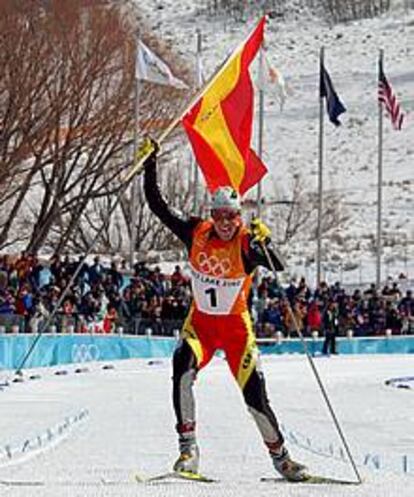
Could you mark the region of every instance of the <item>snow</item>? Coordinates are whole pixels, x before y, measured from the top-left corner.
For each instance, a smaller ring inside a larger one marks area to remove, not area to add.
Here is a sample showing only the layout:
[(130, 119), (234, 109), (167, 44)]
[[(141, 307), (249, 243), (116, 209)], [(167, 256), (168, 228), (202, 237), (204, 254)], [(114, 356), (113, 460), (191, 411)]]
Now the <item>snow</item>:
[[(412, 277), (414, 273), (414, 216), (414, 177), (413, 173), (414, 139), (413, 111), (414, 107), (413, 83), (414, 10), (403, 10), (404, 2), (393, 2), (394, 10), (381, 17), (330, 26), (305, 11), (298, 15), (298, 2), (291, 0), (295, 8), (285, 21), (271, 20), (266, 31), (267, 57), (284, 75), (293, 92), (281, 114), (274, 93), (269, 91), (265, 99), (264, 160), (270, 171), (263, 184), (263, 189), (268, 198), (289, 199), (291, 174), (300, 173), (305, 178), (307, 191), (317, 193), (318, 147), (318, 68), (320, 46), (325, 45), (325, 62), (337, 91), (348, 111), (341, 118), (343, 125), (338, 129), (325, 120), (324, 195), (335, 194), (343, 212), (350, 218), (338, 231), (344, 241), (339, 245), (326, 237), (323, 241), (323, 271), (330, 281), (347, 277), (341, 273), (345, 267), (356, 263), (359, 267), (348, 276), (349, 282), (369, 283), (375, 280), (375, 255), (372, 251), (372, 241), (376, 239), (377, 199), (377, 147), (378, 143), (377, 64), (379, 49), (385, 50), (384, 69), (407, 115), (403, 131), (393, 131), (388, 120), (384, 119), (383, 186), (383, 231), (384, 235), (383, 278), (404, 272)], [(207, 77), (244, 38), (257, 20), (251, 18), (239, 24), (222, 16), (208, 16), (205, 9), (206, 2), (185, 0), (180, 2), (166, 1), (140, 1), (139, 6), (147, 11), (146, 20), (154, 31), (195, 68), (196, 28), (201, 30), (203, 42), (202, 60)], [(308, 234), (304, 233), (285, 248), (291, 270), (304, 275), (309, 258), (315, 256), (316, 241), (306, 242)], [(273, 215), (269, 206), (263, 216), (270, 222)], [(253, 67), (253, 74), (257, 73), (257, 67)]]
[[(221, 481), (210, 485), (182, 483), (139, 485), (131, 482), (133, 474), (151, 475), (169, 471), (178, 451), (170, 396), (171, 370), (170, 360), (135, 360), (114, 362), (115, 370), (104, 370), (101, 363), (89, 364), (89, 372), (76, 374), (72, 365), (67, 376), (56, 376), (53, 370), (40, 370), (41, 378), (0, 388), (0, 480), (30, 480), (46, 483), (40, 486), (0, 486), (1, 495), (17, 497), (80, 496), (209, 496), (350, 497), (411, 497), (414, 493), (414, 391), (384, 385), (387, 379), (414, 375), (412, 356), (342, 356), (314, 359), (364, 481), (361, 486), (318, 486), (260, 482), (260, 477), (274, 475), (268, 456), (224, 360), (217, 358), (199, 376), (196, 387), (202, 472)], [(369, 250), (369, 236), (376, 236), (376, 62), (379, 47), (385, 49), (385, 71), (408, 114), (404, 130), (393, 133), (387, 120), (384, 124), (384, 232), (396, 238), (396, 246), (385, 247), (385, 258), (396, 273), (402, 270), (413, 276), (413, 248), (414, 231), (413, 204), (414, 108), (413, 81), (414, 14), (397, 10), (386, 16), (330, 27), (310, 16), (290, 16), (284, 24), (273, 20), (266, 33), (269, 59), (285, 76), (294, 92), (281, 114), (272, 93), (266, 96), (264, 159), (271, 171), (263, 186), (266, 193), (279, 199), (289, 196), (289, 174), (298, 171), (305, 175), (309, 191), (316, 191), (318, 112), (317, 86), (319, 48), (323, 44), (326, 50), (326, 66), (348, 111), (342, 118), (343, 126), (336, 130), (325, 120), (325, 191), (338, 192), (351, 218), (340, 234), (347, 240), (344, 246), (326, 243), (326, 261), (339, 254), (340, 261), (332, 266), (336, 271), (347, 262), (357, 262), (364, 272), (364, 282), (373, 280), (374, 256)], [(341, 458), (341, 444), (305, 356), (263, 356), (262, 365), (266, 376), (269, 398), (284, 428), (291, 453), (314, 472), (354, 480), (351, 466)], [(203, 60), (207, 76), (245, 36), (256, 20), (252, 19), (241, 25), (222, 18), (209, 19), (201, 10), (201, 0), (163, 1), (139, 0), (153, 29), (194, 65), (196, 27), (203, 33)], [(289, 245), (290, 266), (303, 273), (305, 259), (315, 253), (315, 245), (299, 239)], [(112, 481), (114, 485), (103, 485), (101, 478)], [(411, 472), (404, 473), (405, 464)]]
[[(1, 486), (1, 495), (24, 496), (165, 496), (266, 496), (349, 496), (353, 497), (412, 496), (414, 489), (414, 396), (412, 390), (402, 390), (384, 385), (387, 379), (412, 374), (412, 356), (340, 356), (316, 359), (316, 364), (363, 479), (362, 486), (318, 486), (260, 482), (261, 477), (274, 475), (272, 467), (252, 419), (245, 408), (241, 396), (224, 360), (217, 358), (200, 374), (196, 385), (201, 471), (221, 482), (209, 485), (180, 482), (147, 485), (132, 483), (133, 474), (151, 475), (169, 471), (177, 451), (172, 407), (170, 399), (171, 369), (169, 360), (134, 360), (114, 362), (115, 370), (104, 370), (99, 363), (89, 364), (89, 373), (75, 374), (71, 365), (67, 376), (55, 376), (52, 369), (40, 371), (43, 378), (11, 385), (0, 392), (2, 415), (0, 422), (0, 480), (31, 480), (43, 482), (42, 486)], [(263, 356), (262, 366), (266, 376), (269, 398), (286, 433), (291, 453), (315, 472), (347, 479), (355, 479), (351, 466), (339, 457), (341, 444), (305, 356)], [(73, 421), (81, 411), (87, 414), (32, 454), (15, 455), (13, 464), (3, 458), (3, 446), (18, 446), (68, 419)], [(303, 449), (292, 441), (292, 433), (300, 441), (310, 440), (311, 446)], [(404, 474), (402, 461), (406, 455), (411, 473)], [(118, 483), (103, 486), (102, 479)], [(380, 461), (381, 469), (375, 469), (375, 460)]]

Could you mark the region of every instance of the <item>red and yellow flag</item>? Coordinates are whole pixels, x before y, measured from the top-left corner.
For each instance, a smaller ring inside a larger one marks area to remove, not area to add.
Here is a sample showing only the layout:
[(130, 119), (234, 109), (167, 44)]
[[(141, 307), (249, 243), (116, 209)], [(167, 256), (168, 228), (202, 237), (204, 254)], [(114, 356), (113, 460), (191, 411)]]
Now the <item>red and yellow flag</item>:
[(263, 40), (265, 18), (264, 16), (248, 39), (235, 51), (213, 79), (194, 106), (184, 115), (182, 122), (192, 145), (193, 151), (205, 177), (208, 189), (213, 192), (218, 186), (231, 186), (241, 194), (245, 192), (259, 181), (268, 170), (250, 147), (252, 128), (254, 91), (249, 72), (249, 66), (256, 54)]

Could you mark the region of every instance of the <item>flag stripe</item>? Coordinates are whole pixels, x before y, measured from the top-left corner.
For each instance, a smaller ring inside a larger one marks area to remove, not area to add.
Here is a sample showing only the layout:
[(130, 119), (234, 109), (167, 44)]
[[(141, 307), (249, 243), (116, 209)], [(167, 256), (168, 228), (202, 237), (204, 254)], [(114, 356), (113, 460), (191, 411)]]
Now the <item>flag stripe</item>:
[[(202, 99), (200, 110), (194, 122), (194, 127), (215, 152), (222, 164), (222, 167), (232, 171), (231, 175), (233, 187), (237, 189), (242, 180), (244, 172), (244, 159), (238, 143), (234, 138), (230, 130), (232, 129), (228, 124), (224, 115), (225, 111), (235, 114), (231, 104), (223, 109), (223, 103), (231, 94), (238, 82), (240, 71), (240, 53), (227, 66), (221, 77), (219, 87), (213, 86), (206, 92)], [(230, 120), (230, 115), (226, 117)]]
[(250, 149), (249, 158), (246, 165), (246, 172), (244, 176), (243, 180), (239, 187), (241, 194), (247, 191), (263, 178), (267, 172), (267, 169), (261, 160), (252, 149)]
[(199, 165), (203, 173), (209, 191), (214, 191), (219, 185), (230, 185), (236, 188), (226, 170), (224, 167), (222, 162), (217, 156), (214, 149), (205, 141), (195, 129), (190, 126), (186, 126), (185, 128), (193, 147), (197, 152), (196, 156), (209, 156), (209, 163), (207, 164), (203, 161), (199, 161)]
[(387, 113), (390, 118), (392, 125), (395, 130), (401, 130), (404, 118), (404, 114), (390, 84), (387, 79), (384, 73), (381, 60), (380, 59), (379, 66), (378, 96), (378, 101), (383, 104)]

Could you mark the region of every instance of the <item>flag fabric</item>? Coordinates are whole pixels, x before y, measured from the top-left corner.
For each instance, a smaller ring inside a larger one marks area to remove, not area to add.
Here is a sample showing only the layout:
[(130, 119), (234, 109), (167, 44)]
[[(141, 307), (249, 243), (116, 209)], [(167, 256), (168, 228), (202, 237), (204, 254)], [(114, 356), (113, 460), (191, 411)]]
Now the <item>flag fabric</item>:
[(135, 75), (137, 80), (143, 80), (158, 84), (170, 86), (180, 89), (184, 89), (188, 88), (184, 82), (174, 76), (171, 70), (166, 63), (162, 60), (153, 52), (140, 40), (138, 41), (136, 60), (136, 70)]
[(335, 125), (338, 126), (342, 123), (337, 119), (342, 113), (346, 112), (346, 109), (339, 98), (334, 88), (330, 77), (326, 69), (321, 62), (320, 71), (320, 98), (326, 98), (327, 106), (327, 112), (329, 116), (329, 120)]
[(391, 86), (388, 81), (384, 73), (382, 64), (382, 60), (380, 58), (379, 65), (378, 97), (378, 101), (383, 104), (395, 130), (401, 130), (402, 125), (404, 118), (404, 113), (403, 113)]
[(242, 195), (262, 178), (268, 170), (250, 147), (252, 131), (254, 91), (249, 71), (249, 67), (257, 52), (263, 40), (265, 18), (264, 16), (252, 33), (247, 39), (225, 62), (203, 92), (200, 98), (184, 116), (182, 122), (190, 141), (196, 158), (205, 178), (208, 189), (212, 192), (220, 186), (231, 186)]
[(265, 79), (265, 87), (276, 90), (276, 95), (280, 106), (280, 110), (282, 111), (286, 100), (290, 90), (287, 85), (285, 79), (283, 75), (279, 70), (272, 66), (266, 56), (264, 59), (266, 64)]

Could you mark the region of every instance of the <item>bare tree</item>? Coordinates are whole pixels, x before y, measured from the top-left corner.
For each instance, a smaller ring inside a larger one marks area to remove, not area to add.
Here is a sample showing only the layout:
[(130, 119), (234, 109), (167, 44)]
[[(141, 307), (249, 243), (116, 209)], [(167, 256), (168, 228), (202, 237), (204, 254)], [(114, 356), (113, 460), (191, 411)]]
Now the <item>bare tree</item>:
[[(117, 6), (100, 5), (96, 2), (86, 9), (84, 0), (50, 0), (44, 8), (44, 2), (24, 0), (4, 0), (0, 5), (0, 60), (3, 69), (0, 78), (0, 184), (3, 193), (0, 203), (7, 207), (9, 215), (0, 222), (0, 246), (6, 244), (19, 218), (26, 218), (32, 228), (28, 235), (28, 250), (35, 252), (47, 243), (60, 253), (70, 241), (73, 246), (82, 246), (86, 238), (81, 233), (87, 225), (94, 225), (104, 211), (107, 198), (118, 194), (121, 185), (120, 176), (132, 159), (126, 160), (125, 150), (131, 150), (134, 124), (134, 71), (136, 26), (130, 25), (129, 16), (121, 14)], [(147, 120), (141, 127), (143, 134), (157, 123), (157, 128), (167, 125), (181, 104), (182, 95), (175, 90), (147, 85), (142, 99), (141, 114)], [(97, 206), (101, 200), (102, 204), (94, 216), (90, 211), (90, 206)]]
[[(370, 17), (374, 17), (388, 11), (391, 5), (391, 0), (322, 0), (319, 5), (324, 16), (331, 22), (335, 23), (353, 20)], [(311, 4), (310, 0), (307, 2)]]
[[(316, 239), (317, 234), (316, 230), (318, 206), (317, 195), (306, 190), (305, 185), (306, 185), (305, 178), (300, 174), (296, 173), (292, 175), (289, 201), (282, 204), (276, 202), (276, 206), (268, 214), (270, 222), (274, 228), (277, 242), (284, 245), (298, 238), (312, 240)], [(337, 194), (325, 194), (323, 202), (322, 223), (322, 234), (325, 236), (335, 229), (341, 227), (350, 218), (344, 210), (341, 200)]]

